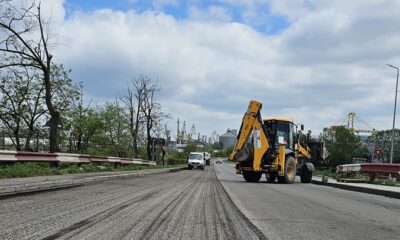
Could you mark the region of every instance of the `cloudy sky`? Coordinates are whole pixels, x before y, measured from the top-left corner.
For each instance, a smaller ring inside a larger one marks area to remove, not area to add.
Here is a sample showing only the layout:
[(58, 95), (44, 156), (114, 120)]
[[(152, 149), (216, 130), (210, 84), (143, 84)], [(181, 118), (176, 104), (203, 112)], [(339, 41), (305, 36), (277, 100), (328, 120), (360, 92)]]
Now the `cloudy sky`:
[(392, 122), (396, 76), (396, 70), (384, 64), (400, 65), (400, 2), (387, 0), (345, 0), (341, 1), (305, 0), (186, 0), (84, 0), (46, 0), (47, 8), (51, 10), (55, 33), (60, 44), (55, 50), (55, 60), (72, 69), (72, 77), (75, 81), (84, 83), (86, 97), (100, 104), (113, 98), (124, 90), (129, 80), (142, 74), (159, 81), (162, 90), (158, 97), (165, 111), (172, 115), (168, 128), (175, 129), (176, 119), (186, 120), (188, 129), (194, 122), (198, 131), (208, 135), (214, 130), (221, 134), (228, 128), (238, 128), (249, 101), (255, 98), (263, 103), (262, 117), (291, 116), (298, 123), (303, 123), (317, 135), (323, 128), (337, 122), (350, 112), (354, 112), (373, 127), (379, 129), (390, 129)]

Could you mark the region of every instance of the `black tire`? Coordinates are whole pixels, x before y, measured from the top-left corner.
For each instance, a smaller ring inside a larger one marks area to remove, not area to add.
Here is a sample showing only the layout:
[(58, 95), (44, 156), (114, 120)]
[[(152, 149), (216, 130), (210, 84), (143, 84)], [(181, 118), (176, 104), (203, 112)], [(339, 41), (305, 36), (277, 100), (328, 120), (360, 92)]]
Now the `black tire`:
[(311, 183), (312, 179), (312, 172), (307, 169), (307, 166), (303, 166), (301, 169), (300, 180), (301, 178), (301, 183)]
[(260, 178), (261, 178), (262, 174), (261, 172), (253, 172), (245, 171), (242, 173), (244, 178), (246, 181), (247, 182), (259, 182)]
[(193, 168), (193, 166), (189, 165), (188, 168), (188, 170), (192, 170)]
[(277, 178), (275, 174), (267, 173), (266, 174), (266, 179), (268, 183), (274, 183), (276, 179)]
[(295, 160), (293, 156), (287, 156), (286, 159), (285, 163), (284, 176), (280, 176), (278, 177), (278, 181), (279, 183), (283, 183), (290, 184), (294, 182), (296, 174), (296, 167)]
[(205, 166), (204, 166), (200, 168), (202, 169), (200, 170), (205, 170)]

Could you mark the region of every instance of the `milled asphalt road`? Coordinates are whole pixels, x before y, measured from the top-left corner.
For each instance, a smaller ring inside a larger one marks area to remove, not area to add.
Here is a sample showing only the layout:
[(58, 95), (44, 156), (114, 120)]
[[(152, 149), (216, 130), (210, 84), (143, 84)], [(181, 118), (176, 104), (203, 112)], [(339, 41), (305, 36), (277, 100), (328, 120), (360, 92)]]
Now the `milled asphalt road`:
[(274, 183), (267, 184), (264, 177), (260, 183), (245, 183), (241, 175), (234, 174), (233, 165), (225, 164), (216, 164), (215, 169), (218, 177), (232, 199), (239, 208), (268, 239), (303, 239), (307, 240), (318, 239), (400, 239), (400, 201), (396, 199), (338, 189), (330, 187), (311, 184), (302, 184), (298, 181), (291, 185)]
[(266, 239), (369, 239), (400, 239), (400, 200), (338, 189), (319, 185), (295, 183), (291, 184), (246, 183), (241, 176), (234, 173), (233, 166), (225, 163), (209, 167), (204, 171), (197, 170), (160, 174), (127, 179), (109, 180), (93, 184), (68, 189), (11, 197), (0, 199), (0, 239), (180, 239)]
[(205, 171), (197, 170), (186, 170), (174, 173), (159, 174), (127, 179), (109, 180), (102, 182), (68, 189), (17, 196), (0, 200), (0, 239), (103, 239), (265, 239), (262, 233), (247, 220), (232, 202), (215, 175), (214, 167), (210, 166)]

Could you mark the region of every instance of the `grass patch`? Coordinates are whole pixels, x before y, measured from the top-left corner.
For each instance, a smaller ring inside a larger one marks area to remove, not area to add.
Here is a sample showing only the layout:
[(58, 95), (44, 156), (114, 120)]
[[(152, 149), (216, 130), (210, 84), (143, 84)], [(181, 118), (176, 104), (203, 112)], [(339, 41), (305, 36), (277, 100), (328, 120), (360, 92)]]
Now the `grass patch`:
[(315, 170), (313, 174), (315, 176), (326, 176), (331, 177), (336, 179), (338, 176), (339, 175), (335, 172), (334, 172), (327, 170)]
[(399, 184), (396, 180), (384, 179), (376, 179), (371, 183), (374, 184), (388, 186), (400, 187), (400, 182)]
[(345, 173), (341, 174), (338, 174), (338, 178), (355, 179), (361, 179), (368, 180), (368, 176), (364, 175), (366, 174), (354, 173)]
[(49, 167), (44, 164), (34, 163), (17, 163), (17, 164), (1, 166), (0, 169), (0, 178), (12, 178), (23, 177), (40, 176), (57, 175), (58, 173), (59, 172), (55, 171)]
[(73, 174), (95, 172), (125, 171), (143, 170), (150, 169), (154, 169), (176, 167), (181, 167), (185, 166), (181, 164), (167, 165), (140, 165), (136, 164), (124, 165), (116, 165), (108, 163), (101, 165), (97, 165), (92, 163), (86, 164), (82, 164), (80, 167), (76, 164), (61, 164), (57, 167), (50, 167), (49, 164), (43, 163), (17, 163), (15, 164), (0, 165), (0, 178), (19, 178), (39, 176), (45, 176), (60, 175)]

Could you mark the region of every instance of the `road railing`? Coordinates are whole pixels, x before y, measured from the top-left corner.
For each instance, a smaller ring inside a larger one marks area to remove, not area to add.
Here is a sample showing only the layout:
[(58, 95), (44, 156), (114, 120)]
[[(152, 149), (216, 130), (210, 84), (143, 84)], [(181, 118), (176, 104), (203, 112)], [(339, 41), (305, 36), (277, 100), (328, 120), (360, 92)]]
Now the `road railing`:
[(0, 162), (36, 162), (59, 163), (70, 163), (81, 164), (90, 163), (101, 164), (105, 163), (124, 164), (122, 165), (130, 164), (153, 165), (157, 164), (153, 161), (145, 160), (141, 159), (129, 158), (109, 157), (105, 156), (96, 156), (84, 154), (60, 153), (31, 152), (19, 151), (8, 151), (0, 150)]
[(392, 174), (398, 178), (400, 177), (400, 164), (398, 163), (362, 163), (360, 164), (349, 164), (341, 165), (337, 166), (337, 173), (364, 173), (369, 175), (371, 181), (377, 177), (384, 175)]

